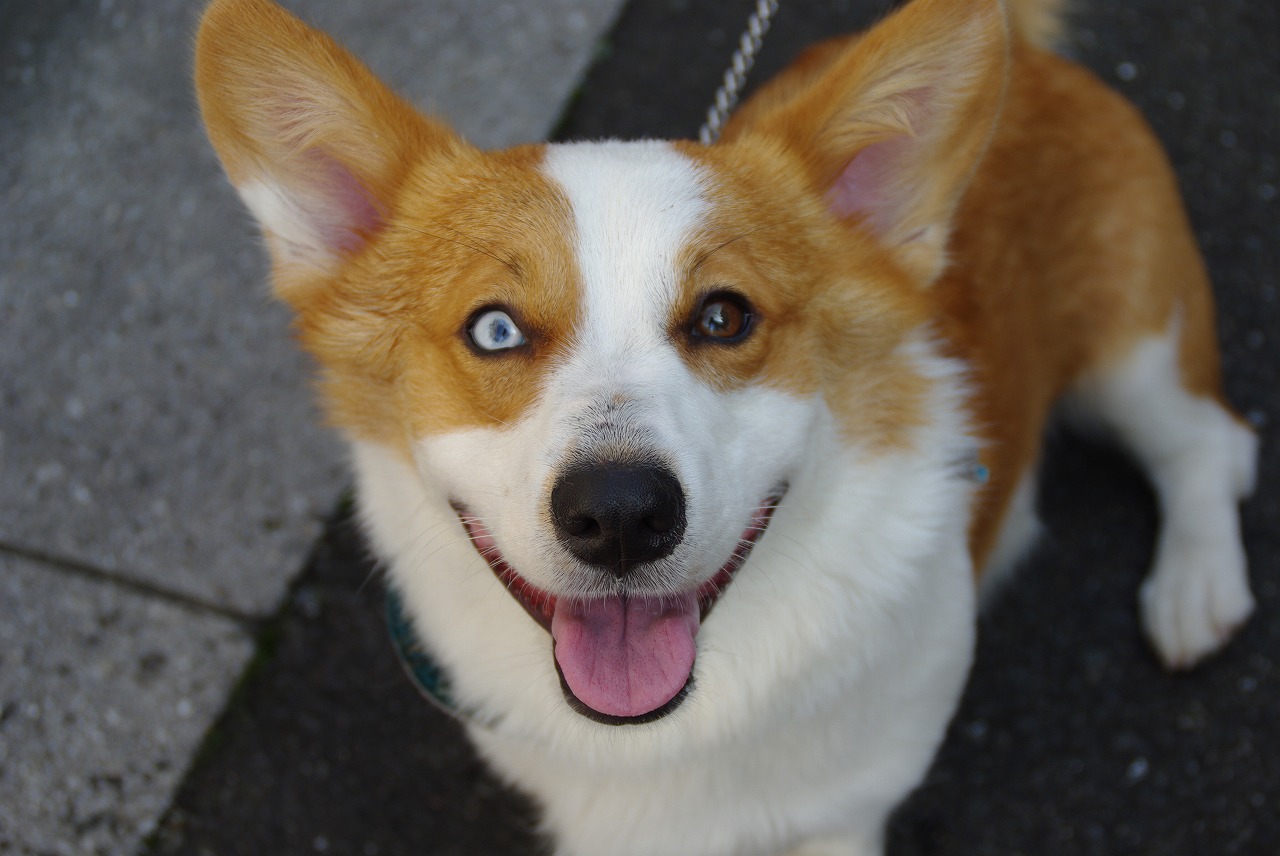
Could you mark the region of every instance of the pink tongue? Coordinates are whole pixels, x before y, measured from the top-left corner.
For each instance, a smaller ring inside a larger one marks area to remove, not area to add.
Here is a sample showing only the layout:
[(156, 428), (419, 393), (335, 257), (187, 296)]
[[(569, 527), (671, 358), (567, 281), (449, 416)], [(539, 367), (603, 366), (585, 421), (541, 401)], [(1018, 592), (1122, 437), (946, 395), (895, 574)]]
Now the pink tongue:
[(677, 695), (688, 681), (695, 657), (694, 638), (699, 628), (699, 610), (696, 595), (692, 593), (674, 598), (629, 598), (615, 597), (585, 601), (558, 601), (551, 624), (556, 659), (566, 682), (578, 700), (601, 714), (620, 717), (635, 717), (657, 710)]

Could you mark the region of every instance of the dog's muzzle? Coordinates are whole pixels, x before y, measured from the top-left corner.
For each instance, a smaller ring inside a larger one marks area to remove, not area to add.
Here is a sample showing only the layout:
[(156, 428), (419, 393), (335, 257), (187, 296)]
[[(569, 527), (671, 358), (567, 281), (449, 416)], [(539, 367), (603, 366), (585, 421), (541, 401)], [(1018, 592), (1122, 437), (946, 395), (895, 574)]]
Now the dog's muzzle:
[(648, 723), (677, 709), (692, 685), (697, 636), (702, 623), (764, 533), (786, 488), (781, 486), (761, 500), (742, 522), (736, 545), (713, 576), (689, 585), (653, 591), (656, 580), (643, 578), (673, 558), (686, 535), (687, 496), (671, 468), (654, 460), (598, 461), (577, 460), (555, 477), (547, 504), (551, 527), (564, 550), (584, 564), (587, 577), (598, 573), (596, 580), (579, 580), (599, 593), (583, 595), (552, 592), (534, 585), (504, 558), (496, 539), (484, 521), (455, 500), (455, 508), (470, 541), (518, 603), (552, 636), (552, 654), (569, 706), (590, 719), (612, 725)]

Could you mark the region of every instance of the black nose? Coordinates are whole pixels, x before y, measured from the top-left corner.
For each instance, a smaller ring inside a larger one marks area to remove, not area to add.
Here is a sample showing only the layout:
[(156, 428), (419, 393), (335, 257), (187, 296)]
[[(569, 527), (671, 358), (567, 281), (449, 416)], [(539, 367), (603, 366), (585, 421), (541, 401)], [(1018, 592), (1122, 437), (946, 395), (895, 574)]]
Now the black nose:
[(686, 524), (684, 495), (678, 480), (670, 470), (660, 465), (647, 463), (610, 463), (576, 466), (563, 473), (551, 492), (551, 514), (560, 542), (582, 561), (608, 570), (621, 576), (638, 564), (663, 558), (671, 553), (681, 540)]

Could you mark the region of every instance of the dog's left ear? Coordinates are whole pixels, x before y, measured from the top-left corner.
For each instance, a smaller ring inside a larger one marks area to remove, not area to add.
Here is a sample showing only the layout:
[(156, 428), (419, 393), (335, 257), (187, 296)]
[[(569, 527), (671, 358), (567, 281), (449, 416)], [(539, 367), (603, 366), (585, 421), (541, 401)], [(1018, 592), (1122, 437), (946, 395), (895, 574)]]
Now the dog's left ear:
[(798, 156), (816, 192), (825, 196), (832, 211), (842, 218), (856, 219), (896, 253), (911, 272), (925, 282), (933, 282), (942, 271), (952, 215), (989, 142), (1003, 99), (1009, 60), (1005, 15), (1000, 0), (915, 0), (845, 47), (828, 43), (800, 61), (798, 71), (772, 98), (766, 89), (759, 109), (744, 111), (743, 121), (726, 129), (726, 142), (765, 134)]
[(196, 82), (201, 111), (211, 140), (231, 180), (262, 227), (273, 258), (276, 293), (297, 306), (381, 230), (398, 189), (412, 165), (453, 156), (470, 148), (445, 125), (422, 116), (385, 86), (364, 65), (326, 35), (310, 27), (269, 0), (213, 0), (204, 15), (197, 38)]

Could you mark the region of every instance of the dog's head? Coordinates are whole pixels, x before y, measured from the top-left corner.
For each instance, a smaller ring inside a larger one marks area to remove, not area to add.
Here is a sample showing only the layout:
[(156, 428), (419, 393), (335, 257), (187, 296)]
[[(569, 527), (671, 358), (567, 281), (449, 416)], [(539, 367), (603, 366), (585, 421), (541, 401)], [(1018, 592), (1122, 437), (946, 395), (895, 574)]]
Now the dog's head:
[(1003, 23), (997, 1), (927, 0), (890, 19), (852, 48), (827, 44), (745, 110), (717, 146), (656, 142), (534, 146), (482, 153), (402, 102), (337, 45), (264, 0), (218, 0), (201, 25), (197, 70), (201, 107), (213, 142), (233, 183), (261, 224), (274, 260), (275, 289), (297, 312), (300, 339), (318, 361), (331, 418), (353, 439), (394, 450), (455, 511), (457, 525), (530, 616), (549, 630), (568, 697), (585, 714), (606, 721), (645, 721), (675, 707), (689, 682), (700, 625), (747, 560), (775, 514), (814, 515), (812, 506), (788, 511), (790, 485), (856, 475), (816, 458), (827, 439), (870, 456), (911, 443), (911, 428), (927, 423), (931, 384), (910, 347), (930, 318), (927, 286), (942, 270), (949, 221), (990, 132), (1003, 87)]

